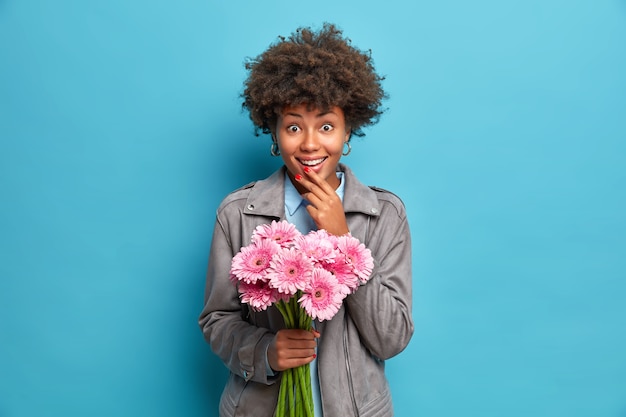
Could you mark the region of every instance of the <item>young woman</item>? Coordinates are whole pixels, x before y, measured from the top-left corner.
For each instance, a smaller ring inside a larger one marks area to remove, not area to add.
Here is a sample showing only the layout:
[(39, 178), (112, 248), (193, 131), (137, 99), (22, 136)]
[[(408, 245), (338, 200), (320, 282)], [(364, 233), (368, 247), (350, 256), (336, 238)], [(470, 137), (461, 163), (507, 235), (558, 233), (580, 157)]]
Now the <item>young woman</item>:
[[(268, 178), (255, 182), (229, 194), (218, 207), (206, 280), (205, 305), (198, 321), (205, 338), (230, 371), (230, 376), (221, 398), (220, 416), (272, 416), (276, 407), (282, 370), (312, 363), (316, 416), (334, 417), (361, 416), (383, 417), (393, 415), (391, 396), (384, 370), (384, 361), (400, 353), (407, 345), (413, 333), (411, 310), (412, 285), (410, 232), (403, 203), (397, 196), (385, 190), (363, 185), (340, 159), (351, 151), (351, 135), (362, 135), (361, 127), (376, 123), (382, 112), (381, 103), (385, 95), (369, 54), (354, 47), (335, 26), (327, 24), (317, 32), (307, 28), (300, 28), (288, 38), (281, 38), (260, 55), (246, 64), (249, 74), (245, 84), (244, 103), (256, 128), (272, 137), (270, 154), (282, 157), (284, 166)], [(375, 261), (370, 281), (346, 298), (339, 312), (329, 321), (315, 322), (312, 331), (285, 328), (281, 314), (272, 306), (258, 313), (240, 301), (237, 290), (229, 278), (231, 260), (249, 241), (255, 228), (275, 220), (289, 220), (303, 233), (321, 228), (334, 235), (350, 234), (366, 245)]]

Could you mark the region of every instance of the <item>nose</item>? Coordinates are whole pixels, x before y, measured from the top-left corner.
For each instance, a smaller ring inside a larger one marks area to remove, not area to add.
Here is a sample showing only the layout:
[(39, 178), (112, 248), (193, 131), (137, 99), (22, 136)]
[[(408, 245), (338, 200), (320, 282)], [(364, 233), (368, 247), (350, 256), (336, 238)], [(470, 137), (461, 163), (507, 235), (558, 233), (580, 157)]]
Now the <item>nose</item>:
[(308, 152), (316, 151), (320, 146), (320, 142), (318, 136), (318, 132), (314, 129), (309, 130), (305, 130), (302, 136), (302, 141), (300, 145), (301, 149)]

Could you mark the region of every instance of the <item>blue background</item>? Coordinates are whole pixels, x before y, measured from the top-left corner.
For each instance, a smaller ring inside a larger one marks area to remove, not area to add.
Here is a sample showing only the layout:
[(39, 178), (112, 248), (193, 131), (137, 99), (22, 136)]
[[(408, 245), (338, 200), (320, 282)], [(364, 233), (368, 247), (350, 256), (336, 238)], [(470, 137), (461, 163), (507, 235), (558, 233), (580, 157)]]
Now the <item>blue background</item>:
[(344, 159), (364, 182), (393, 190), (406, 202), (413, 234), (415, 336), (406, 351), (387, 364), (398, 416), (625, 417), (626, 409), (626, 0), (498, 0), (270, 2), (152, 1), (0, 0), (0, 417), (67, 416), (214, 416), (227, 371), (203, 340), (196, 321), (202, 305), (204, 275), (216, 207), (227, 192), (277, 169), (280, 160), (270, 158), (268, 137), (257, 138), (240, 102), (244, 57), (257, 55), (280, 35), (287, 35), (299, 26), (336, 22), (359, 48), (370, 49), (390, 95), (389, 110), (364, 139), (354, 138), (352, 154)]

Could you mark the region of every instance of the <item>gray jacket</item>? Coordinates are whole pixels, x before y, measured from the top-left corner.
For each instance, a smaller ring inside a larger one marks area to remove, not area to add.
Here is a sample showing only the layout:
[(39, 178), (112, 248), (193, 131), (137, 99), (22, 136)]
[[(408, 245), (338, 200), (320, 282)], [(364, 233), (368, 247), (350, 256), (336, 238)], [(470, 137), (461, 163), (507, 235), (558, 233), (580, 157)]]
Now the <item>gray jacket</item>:
[[(320, 334), (317, 361), (324, 417), (384, 417), (393, 415), (391, 395), (384, 371), (384, 360), (395, 356), (407, 346), (413, 333), (412, 306), (411, 240), (404, 205), (398, 197), (388, 191), (362, 185), (347, 167), (341, 164), (337, 169), (344, 172), (345, 183), (343, 204), (350, 232), (371, 250), (375, 265), (370, 281), (345, 299), (343, 306), (331, 320), (318, 323)], [(284, 166), (268, 178), (248, 185), (228, 195), (219, 206), (213, 236), (206, 281), (205, 304), (199, 320), (205, 339), (231, 372), (220, 402), (220, 417), (242, 416), (269, 417), (273, 415), (278, 394), (280, 373), (269, 377), (266, 372), (266, 352), (275, 332), (284, 327), (283, 319), (275, 307), (256, 313), (240, 302), (236, 288), (229, 279), (230, 264), (233, 256), (244, 246), (248, 245), (253, 231), (258, 225), (284, 219)]]

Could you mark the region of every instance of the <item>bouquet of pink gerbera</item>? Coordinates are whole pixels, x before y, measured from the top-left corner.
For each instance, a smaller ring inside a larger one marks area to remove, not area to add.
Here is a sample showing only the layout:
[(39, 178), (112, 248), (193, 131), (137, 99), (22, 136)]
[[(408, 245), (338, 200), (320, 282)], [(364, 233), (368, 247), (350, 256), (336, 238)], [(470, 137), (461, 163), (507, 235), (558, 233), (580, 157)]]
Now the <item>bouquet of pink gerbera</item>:
[[(345, 297), (367, 282), (374, 266), (370, 251), (357, 239), (350, 235), (334, 236), (322, 229), (303, 235), (291, 224), (285, 221), (271, 223), (258, 226), (253, 232), (250, 244), (242, 248), (232, 260), (230, 278), (238, 288), (242, 302), (247, 303), (254, 311), (263, 311), (273, 304), (279, 309), (288, 328), (311, 329), (313, 319), (330, 320), (340, 308)], [(313, 406), (309, 364), (284, 371), (281, 381), (279, 398), (275, 416), (282, 417), (286, 415), (313, 416)]]

